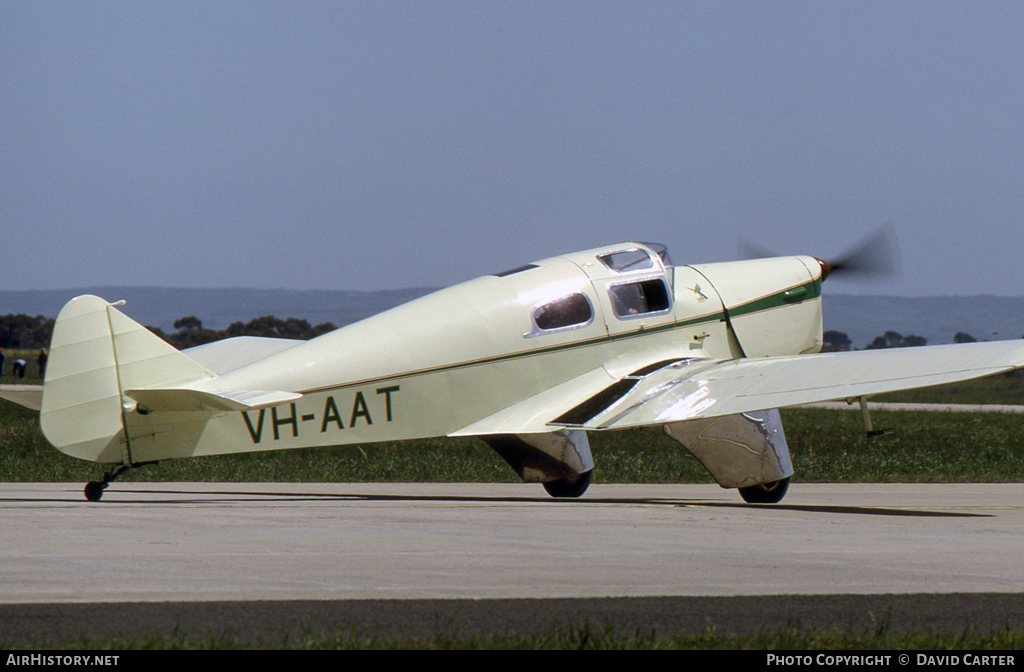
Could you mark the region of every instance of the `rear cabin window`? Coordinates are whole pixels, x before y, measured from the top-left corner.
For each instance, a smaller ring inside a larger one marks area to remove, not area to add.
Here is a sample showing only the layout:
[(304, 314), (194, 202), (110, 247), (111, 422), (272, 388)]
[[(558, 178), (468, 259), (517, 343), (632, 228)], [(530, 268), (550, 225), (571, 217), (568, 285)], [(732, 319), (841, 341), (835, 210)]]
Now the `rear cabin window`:
[(631, 249), (599, 256), (600, 261), (611, 270), (618, 273), (625, 273), (648, 270), (655, 268), (655, 263), (645, 250), (637, 249)]
[(609, 288), (609, 292), (614, 313), (618, 318), (622, 319), (665, 311), (670, 308), (668, 292), (665, 282), (661, 279), (651, 279), (637, 282), (614, 285)]
[(589, 299), (581, 293), (574, 293), (545, 304), (535, 309), (533, 313), (533, 319), (538, 329), (546, 331), (558, 330), (586, 325), (593, 319), (594, 313)]

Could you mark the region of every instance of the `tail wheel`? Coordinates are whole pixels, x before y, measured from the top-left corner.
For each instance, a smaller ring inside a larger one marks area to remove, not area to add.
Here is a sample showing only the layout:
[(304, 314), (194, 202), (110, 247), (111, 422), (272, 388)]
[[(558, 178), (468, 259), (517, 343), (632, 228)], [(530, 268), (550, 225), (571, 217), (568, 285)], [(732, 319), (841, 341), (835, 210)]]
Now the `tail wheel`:
[(578, 498), (586, 491), (591, 481), (592, 470), (582, 474), (572, 481), (568, 479), (560, 479), (543, 483), (544, 488), (550, 496), (557, 498)]
[(106, 487), (106, 483), (94, 481), (87, 483), (84, 489), (84, 493), (87, 500), (94, 502), (100, 500)]
[(790, 479), (788, 477), (778, 481), (746, 487), (739, 488), (739, 492), (742, 498), (748, 503), (777, 503), (781, 501), (787, 492)]

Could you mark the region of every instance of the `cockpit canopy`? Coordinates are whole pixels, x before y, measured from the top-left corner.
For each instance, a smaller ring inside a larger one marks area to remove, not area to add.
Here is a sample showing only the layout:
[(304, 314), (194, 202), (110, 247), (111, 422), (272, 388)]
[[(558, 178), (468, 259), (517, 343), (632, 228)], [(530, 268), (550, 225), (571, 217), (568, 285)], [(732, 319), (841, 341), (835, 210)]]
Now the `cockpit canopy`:
[[(564, 294), (547, 297), (533, 305), (531, 312), (531, 330), (522, 335), (527, 338), (586, 327), (603, 314), (606, 327), (617, 331), (644, 328), (644, 324), (638, 326), (627, 326), (626, 322), (659, 320), (670, 313), (672, 308), (671, 271), (668, 251), (664, 245), (647, 243), (623, 243), (564, 257), (585, 273), (589, 281), (585, 286), (567, 287)], [(505, 277), (529, 270), (529, 265), (498, 275)]]
[[(646, 250), (638, 247), (634, 247), (597, 256), (599, 260), (610, 270), (617, 273), (630, 273), (657, 269), (657, 265)], [(664, 266), (672, 266), (666, 246), (656, 243), (642, 243), (648, 248), (657, 254)]]

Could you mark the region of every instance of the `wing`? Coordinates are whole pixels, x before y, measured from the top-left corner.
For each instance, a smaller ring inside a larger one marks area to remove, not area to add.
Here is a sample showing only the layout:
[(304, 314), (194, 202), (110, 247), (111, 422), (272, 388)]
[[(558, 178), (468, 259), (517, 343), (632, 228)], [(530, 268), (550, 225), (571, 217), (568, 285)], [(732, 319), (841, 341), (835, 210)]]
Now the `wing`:
[(715, 417), (821, 401), (851, 398), (955, 382), (1011, 370), (1024, 365), (1024, 343), (1013, 341), (831, 353), (799, 356), (707, 362), (690, 362), (673, 365), (646, 378), (614, 404), (579, 425), (588, 429), (613, 429), (665, 423), (704, 417)]
[(550, 431), (554, 426), (594, 430), (617, 429), (736, 414), (821, 401), (853, 398), (960, 381), (990, 375), (1024, 366), (1024, 343), (1017, 341), (993, 342), (733, 360), (685, 359), (652, 364), (629, 375), (613, 376), (605, 366), (543, 392), (465, 428), (455, 434), (519, 433)]

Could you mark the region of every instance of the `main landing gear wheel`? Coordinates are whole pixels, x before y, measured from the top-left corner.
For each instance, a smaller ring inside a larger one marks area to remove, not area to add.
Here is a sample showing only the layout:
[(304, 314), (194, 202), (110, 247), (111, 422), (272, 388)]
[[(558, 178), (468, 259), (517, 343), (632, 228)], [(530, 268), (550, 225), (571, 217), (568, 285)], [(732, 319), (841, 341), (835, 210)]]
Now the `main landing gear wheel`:
[(788, 477), (778, 481), (746, 487), (739, 488), (739, 492), (742, 498), (748, 503), (777, 503), (781, 501), (787, 492), (790, 479)]
[(591, 476), (592, 472), (588, 471), (578, 477), (573, 481), (566, 479), (560, 479), (543, 483), (544, 488), (550, 496), (557, 498), (578, 498), (586, 491), (591, 481)]

